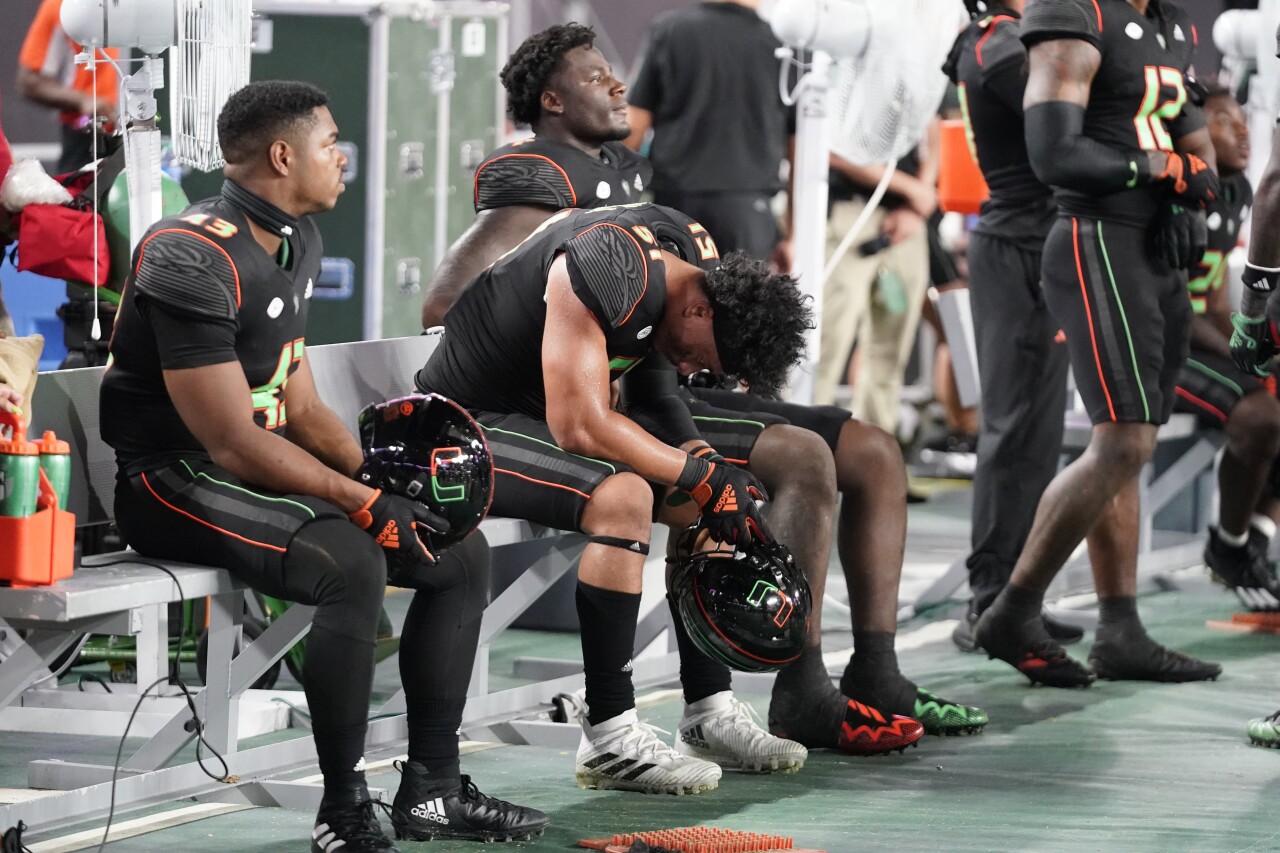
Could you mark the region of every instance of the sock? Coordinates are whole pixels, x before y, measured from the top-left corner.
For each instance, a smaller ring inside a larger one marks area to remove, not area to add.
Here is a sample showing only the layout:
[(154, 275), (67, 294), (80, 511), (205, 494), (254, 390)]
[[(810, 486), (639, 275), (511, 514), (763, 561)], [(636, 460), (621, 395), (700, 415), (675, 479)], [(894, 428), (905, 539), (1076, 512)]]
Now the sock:
[(1148, 635), (1137, 613), (1135, 597), (1131, 596), (1119, 596), (1114, 598), (1100, 600), (1100, 617), (1094, 645), (1090, 653), (1090, 662), (1101, 677), (1131, 680), (1144, 680), (1174, 682), (1200, 680), (1217, 677), (1222, 668), (1216, 664), (1199, 660), (1168, 649), (1157, 642)]
[(1216, 537), (1223, 543), (1233, 548), (1241, 548), (1247, 543), (1249, 531), (1247, 526), (1244, 532), (1237, 534), (1229, 533), (1220, 523), (1216, 530)]
[(407, 714), (408, 732), (408, 761), (418, 773), (432, 780), (457, 779), (460, 775), (458, 731), (466, 699), (440, 700), (416, 700), (410, 700)]
[(1275, 536), (1277, 528), (1276, 523), (1269, 517), (1260, 513), (1254, 513), (1250, 522), (1250, 526), (1263, 534), (1268, 542)]
[(367, 727), (368, 704), (374, 667), (374, 644), (355, 640), (314, 623), (308, 641), (304, 670), (307, 698), (312, 715), (313, 735), (326, 792), (340, 792), (365, 782), (365, 774), (361, 768)]
[(1043, 606), (1043, 598), (1041, 594), (1010, 583), (1004, 589), (987, 610), (990, 618), (1014, 623), (1019, 625), (1032, 622), (1040, 623), (1039, 617)]
[(909, 716), (914, 713), (917, 686), (901, 674), (894, 649), (895, 634), (891, 632), (858, 632), (854, 631), (854, 652), (840, 682), (840, 690), (845, 695), (888, 713)]
[(580, 623), (589, 724), (595, 725), (634, 708), (634, 691), (631, 675), (631, 661), (641, 595), (599, 588), (578, 581), (576, 593), (576, 604)]
[(797, 660), (778, 672), (772, 691), (768, 720), (770, 729), (774, 734), (816, 748), (837, 746), (848, 702), (837, 690), (827, 674), (820, 649), (808, 646)]
[(667, 600), (673, 619), (673, 630), (676, 638), (680, 660), (680, 679), (686, 704), (692, 705), (702, 699), (731, 689), (731, 672), (728, 666), (710, 658), (697, 646), (689, 635), (679, 614), (675, 601), (668, 595)]

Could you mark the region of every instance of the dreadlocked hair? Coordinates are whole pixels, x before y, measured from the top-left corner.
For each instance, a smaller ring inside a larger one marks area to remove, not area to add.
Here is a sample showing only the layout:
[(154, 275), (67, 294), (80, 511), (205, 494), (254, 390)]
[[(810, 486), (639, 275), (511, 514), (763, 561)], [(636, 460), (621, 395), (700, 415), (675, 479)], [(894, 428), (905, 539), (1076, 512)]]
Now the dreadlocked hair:
[(791, 276), (773, 273), (766, 262), (752, 258), (741, 252), (732, 252), (723, 258), (716, 269), (707, 273), (703, 286), (713, 306), (713, 331), (723, 370), (748, 384), (754, 393), (773, 393), (785, 383), (789, 370), (799, 362), (806, 330), (814, 328), (809, 296), (804, 296)]
[(500, 78), (508, 97), (507, 112), (517, 125), (532, 125), (539, 119), (541, 112), (541, 96), (550, 78), (560, 66), (566, 54), (576, 47), (593, 47), (596, 35), (592, 28), (574, 22), (550, 27), (527, 38), (511, 56), (501, 72)]

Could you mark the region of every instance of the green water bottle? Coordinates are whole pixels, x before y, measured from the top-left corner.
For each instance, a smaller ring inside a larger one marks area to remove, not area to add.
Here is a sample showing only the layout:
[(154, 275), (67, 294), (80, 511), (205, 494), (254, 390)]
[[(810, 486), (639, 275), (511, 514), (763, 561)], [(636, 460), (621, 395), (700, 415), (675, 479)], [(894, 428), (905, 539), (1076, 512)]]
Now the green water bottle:
[(71, 475), (70, 444), (57, 438), (53, 431), (45, 431), (42, 438), (37, 444), (40, 455), (39, 467), (44, 471), (57, 496), (57, 509), (67, 510)]
[(35, 513), (39, 484), (40, 457), (37, 445), (26, 440), (24, 431), (16, 429), (11, 440), (0, 440), (0, 516), (27, 517)]

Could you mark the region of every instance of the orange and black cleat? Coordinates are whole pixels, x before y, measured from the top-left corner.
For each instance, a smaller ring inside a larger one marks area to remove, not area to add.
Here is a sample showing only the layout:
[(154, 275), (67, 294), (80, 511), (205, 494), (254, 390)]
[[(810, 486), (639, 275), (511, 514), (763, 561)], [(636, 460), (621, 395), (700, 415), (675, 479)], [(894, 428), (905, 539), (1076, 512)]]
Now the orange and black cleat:
[[(924, 726), (914, 719), (882, 712), (875, 708), (846, 697), (838, 696), (844, 706), (830, 709), (837, 712), (829, 716), (814, 709), (807, 715), (798, 715), (794, 720), (781, 718), (777, 713), (777, 703), (770, 708), (769, 723), (771, 733), (778, 737), (796, 741), (809, 748), (834, 748), (856, 756), (882, 755), (897, 751), (901, 752), (921, 739), (924, 733)], [(827, 722), (817, 723), (817, 718), (823, 718)]]

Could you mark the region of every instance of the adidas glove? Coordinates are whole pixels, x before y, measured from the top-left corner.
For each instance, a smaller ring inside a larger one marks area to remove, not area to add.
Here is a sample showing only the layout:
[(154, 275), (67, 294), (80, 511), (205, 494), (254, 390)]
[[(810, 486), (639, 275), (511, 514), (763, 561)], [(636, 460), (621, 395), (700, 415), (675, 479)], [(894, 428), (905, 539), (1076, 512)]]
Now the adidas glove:
[(703, 526), (715, 540), (732, 544), (753, 537), (764, 542), (772, 541), (757, 503), (769, 500), (767, 493), (758, 479), (751, 473), (722, 461), (712, 462), (691, 456), (685, 471), (685, 476), (705, 465), (706, 474), (690, 487), (685, 486), (686, 476), (677, 485), (687, 491), (700, 508)]
[(1233, 360), (1240, 370), (1250, 375), (1265, 377), (1271, 374), (1268, 365), (1272, 357), (1276, 355), (1277, 349), (1270, 331), (1270, 325), (1266, 317), (1251, 317), (1239, 312), (1233, 312), (1231, 316), (1233, 330), (1230, 340), (1230, 347)]
[(418, 531), (442, 533), (449, 529), (448, 522), (434, 514), (422, 504), (401, 496), (387, 493), (380, 489), (375, 491), (366, 504), (348, 515), (351, 521), (374, 537), (376, 542), (383, 548), (387, 559), (388, 580), (392, 585), (413, 587), (413, 575), (417, 570), (431, 566), (436, 561)]
[(1165, 261), (1172, 269), (1185, 270), (1194, 268), (1200, 261), (1207, 249), (1208, 232), (1204, 211), (1192, 210), (1177, 204), (1165, 205), (1154, 222), (1153, 242), (1157, 256)]
[(1216, 199), (1220, 192), (1218, 176), (1203, 160), (1194, 154), (1169, 152), (1164, 169), (1152, 177), (1153, 181), (1165, 181), (1177, 198), (1192, 208), (1202, 208)]

